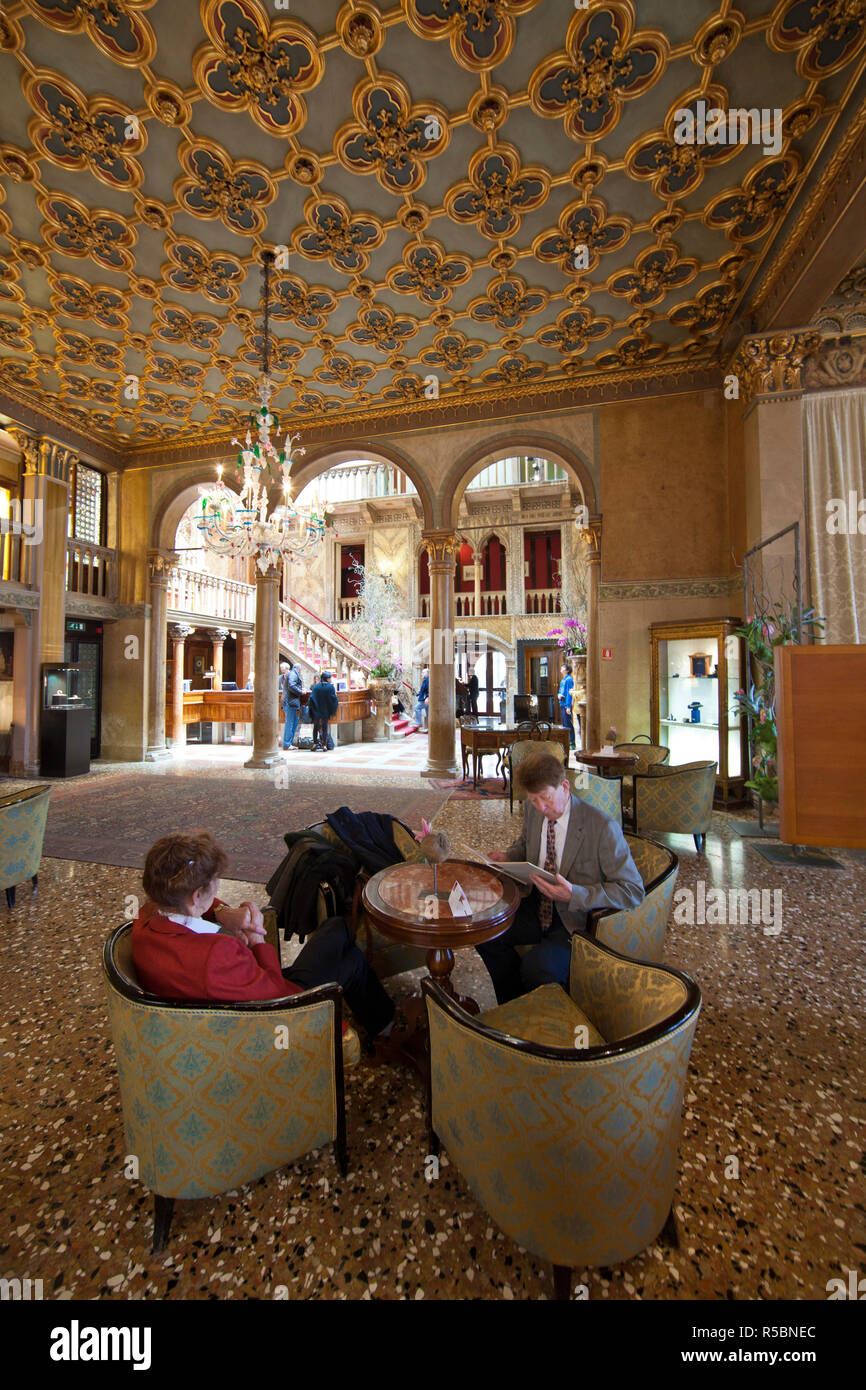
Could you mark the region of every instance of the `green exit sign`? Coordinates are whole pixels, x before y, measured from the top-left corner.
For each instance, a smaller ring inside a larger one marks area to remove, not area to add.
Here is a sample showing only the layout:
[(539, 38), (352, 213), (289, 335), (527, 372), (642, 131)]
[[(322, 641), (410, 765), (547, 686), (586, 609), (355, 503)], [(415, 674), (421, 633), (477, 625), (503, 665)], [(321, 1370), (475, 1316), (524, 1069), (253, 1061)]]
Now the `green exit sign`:
[(67, 632), (86, 632), (86, 623), (84, 622), (69, 621), (67, 624)]

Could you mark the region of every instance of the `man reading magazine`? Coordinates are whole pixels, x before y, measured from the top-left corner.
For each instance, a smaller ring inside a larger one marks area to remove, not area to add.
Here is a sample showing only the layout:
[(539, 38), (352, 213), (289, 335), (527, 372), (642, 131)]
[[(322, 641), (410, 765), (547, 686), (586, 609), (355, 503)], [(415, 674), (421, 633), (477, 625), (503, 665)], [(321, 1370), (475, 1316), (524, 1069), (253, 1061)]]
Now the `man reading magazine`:
[[(566, 771), (553, 754), (543, 753), (527, 758), (521, 767), (521, 779), (526, 795), (522, 833), (505, 852), (492, 850), (486, 857), (493, 862), (530, 861), (557, 875), (554, 884), (535, 873), (530, 876), (532, 891), (523, 898), (511, 927), (501, 936), (476, 948), (491, 975), (498, 1003), (504, 1003), (543, 984), (555, 982), (567, 989), (572, 934), (585, 928), (587, 912), (598, 907), (629, 909), (642, 901), (645, 890), (620, 827), (610, 816), (588, 805), (572, 794)], [(534, 948), (521, 957), (514, 947), (528, 944)]]

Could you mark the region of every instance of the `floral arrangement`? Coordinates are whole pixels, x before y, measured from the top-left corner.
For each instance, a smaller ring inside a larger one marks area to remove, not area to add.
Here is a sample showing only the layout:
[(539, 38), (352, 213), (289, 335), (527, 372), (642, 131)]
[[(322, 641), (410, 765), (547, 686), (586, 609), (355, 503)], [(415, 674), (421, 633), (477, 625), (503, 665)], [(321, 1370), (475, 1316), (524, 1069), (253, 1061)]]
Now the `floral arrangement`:
[(399, 659), (395, 658), (390, 648), (389, 640), (383, 636), (376, 636), (373, 640), (374, 646), (377, 650), (372, 654), (375, 658), (372, 662), (368, 660), (361, 663), (371, 677), (375, 679), (389, 679), (397, 681), (402, 680), (403, 670), (402, 664)]
[(365, 651), (366, 659), (360, 663), (372, 678), (400, 682), (403, 678), (402, 660), (394, 654), (392, 643), (395, 638), (399, 644), (401, 622), (405, 616), (405, 601), (391, 576), (381, 574), (354, 560), (350, 568), (356, 580), (360, 614), (348, 627), (352, 640)]
[(753, 669), (757, 667), (758, 683), (751, 683), (748, 690), (738, 690), (734, 697), (737, 713), (746, 713), (749, 718), (752, 776), (744, 785), (754, 790), (765, 800), (778, 802), (777, 732), (775, 710), (775, 683), (774, 650), (777, 646), (801, 642), (805, 632), (824, 628), (823, 619), (816, 617), (814, 609), (804, 610), (801, 627), (797, 606), (778, 603), (748, 617), (743, 627), (737, 629), (737, 634), (745, 638), (751, 656)]
[(562, 649), (563, 655), (568, 657), (585, 655), (587, 648), (587, 626), (574, 618), (566, 618), (562, 628), (552, 629), (545, 635), (557, 637), (557, 645)]

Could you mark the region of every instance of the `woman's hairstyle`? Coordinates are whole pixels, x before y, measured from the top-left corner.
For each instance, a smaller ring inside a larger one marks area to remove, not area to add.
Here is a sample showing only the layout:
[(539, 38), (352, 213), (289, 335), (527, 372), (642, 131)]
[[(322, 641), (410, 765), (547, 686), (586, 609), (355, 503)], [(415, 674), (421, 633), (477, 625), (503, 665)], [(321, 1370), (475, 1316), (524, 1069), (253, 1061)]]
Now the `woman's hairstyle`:
[(535, 794), (549, 787), (558, 787), (567, 776), (564, 766), (554, 754), (541, 752), (528, 756), (519, 766), (519, 783), (526, 792)]
[(196, 890), (206, 888), (214, 879), (222, 876), (228, 863), (228, 857), (208, 831), (197, 831), (184, 834), (172, 834), (163, 837), (152, 846), (147, 855), (143, 873), (143, 888), (149, 899), (159, 906), (181, 910), (187, 906)]

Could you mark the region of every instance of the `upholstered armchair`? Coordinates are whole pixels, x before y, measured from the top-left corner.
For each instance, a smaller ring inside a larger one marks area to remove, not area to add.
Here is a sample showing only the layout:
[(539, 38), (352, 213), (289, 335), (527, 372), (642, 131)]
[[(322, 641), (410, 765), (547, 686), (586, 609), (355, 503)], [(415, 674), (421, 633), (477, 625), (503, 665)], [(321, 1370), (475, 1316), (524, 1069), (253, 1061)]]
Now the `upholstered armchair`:
[[(352, 923), (358, 945), (364, 951), (367, 961), (382, 979), (421, 967), (426, 964), (426, 950), (392, 941), (383, 934), (364, 911), (362, 897), (363, 886), (369, 876), (359, 868), (356, 886)], [(394, 841), (405, 862), (421, 862), (424, 858), (423, 852), (411, 831), (395, 819), (393, 825)], [(310, 831), (321, 835), (339, 848), (346, 850), (346, 846), (326, 820), (307, 827)], [(319, 925), (326, 915), (324, 904), (319, 900)]]
[(652, 765), (646, 775), (635, 775), (634, 782), (635, 829), (640, 833), (651, 831), (692, 834), (698, 853), (704, 851), (706, 832), (710, 826), (717, 769), (717, 763), (700, 761), (673, 767), (661, 764)]
[(16, 886), (32, 878), (34, 892), (38, 885), (38, 871), (41, 860), (51, 789), (50, 785), (22, 789), (0, 798), (0, 887), (5, 888), (7, 905), (11, 909), (15, 907)]
[(635, 774), (648, 775), (650, 767), (668, 762), (670, 752), (669, 748), (646, 741), (640, 736), (633, 741), (615, 745), (615, 751), (634, 755), (638, 760), (622, 777), (622, 797), (623, 807), (631, 808), (633, 801), (633, 779)]
[(634, 908), (626, 910), (594, 909), (587, 916), (587, 932), (596, 940), (627, 957), (653, 963), (662, 963), (664, 954), (664, 936), (671, 909), (678, 873), (678, 857), (669, 849), (652, 841), (626, 832), (625, 837), (637, 869), (644, 883), (645, 899)]
[(250, 1002), (166, 1001), (144, 991), (138, 982), (132, 959), (130, 921), (113, 930), (104, 947), (103, 966), (110, 1026), (117, 1063), (128, 1153), (137, 1157), (141, 1181), (154, 1193), (154, 1254), (165, 1248), (176, 1199), (215, 1196), (256, 1178), (332, 1141), (341, 1173), (347, 1171), (343, 1049), (350, 1050), (341, 1035), (341, 991), (335, 983), (275, 1000)]
[(521, 783), (519, 770), (522, 763), (529, 757), (541, 753), (552, 753), (565, 766), (567, 759), (567, 752), (561, 743), (556, 740), (533, 737), (528, 732), (526, 736), (512, 743), (507, 755), (507, 763), (509, 771), (509, 804), (512, 815), (515, 797), (518, 801), (524, 800), (524, 791)]
[(619, 779), (602, 777), (583, 769), (566, 769), (572, 792), (583, 801), (597, 809), (603, 811), (622, 826), (622, 806)]
[(682, 1106), (689, 1056), (701, 1003), (700, 990), (686, 975), (667, 967), (628, 960), (603, 945), (576, 934), (573, 938), (569, 992), (550, 984), (477, 1017), (467, 1014), (432, 981), (422, 981), (429, 1022), (430, 1072), (428, 1109), (433, 1153), (441, 1141), (479, 1202), (507, 1235), (536, 1256), (553, 1262), (556, 1298), (569, 1298), (573, 1270), (588, 1266), (611, 1266), (629, 1259), (664, 1234), (677, 1243), (673, 1209)]

